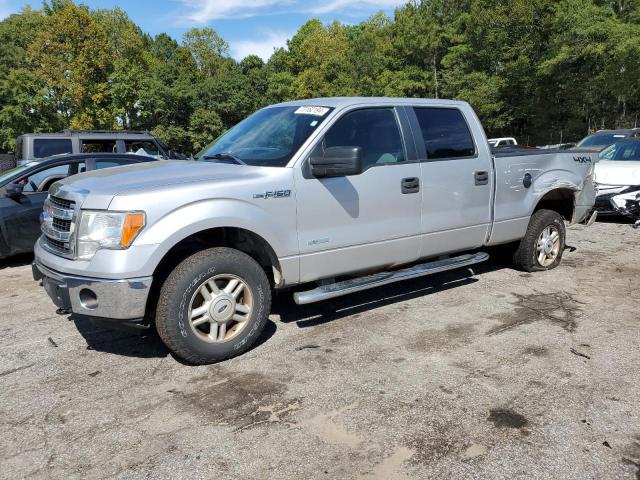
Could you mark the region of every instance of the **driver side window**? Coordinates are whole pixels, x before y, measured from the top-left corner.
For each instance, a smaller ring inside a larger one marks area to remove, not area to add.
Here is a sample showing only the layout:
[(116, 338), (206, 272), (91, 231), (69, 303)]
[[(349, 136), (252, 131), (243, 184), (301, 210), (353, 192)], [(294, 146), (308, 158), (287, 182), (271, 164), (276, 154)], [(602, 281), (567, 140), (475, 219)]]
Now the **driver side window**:
[(59, 165), (41, 170), (24, 177), (23, 177), (14, 183), (23, 183), (24, 187), (23, 193), (27, 194), (31, 193), (44, 192), (48, 191), (52, 184), (59, 180), (69, 176), (69, 163), (64, 165)]
[(392, 164), (406, 161), (401, 135), (393, 108), (372, 108), (353, 111), (346, 114), (337, 121), (326, 134), (323, 141), (323, 148), (336, 147), (358, 147), (362, 149), (363, 171), (375, 165)]

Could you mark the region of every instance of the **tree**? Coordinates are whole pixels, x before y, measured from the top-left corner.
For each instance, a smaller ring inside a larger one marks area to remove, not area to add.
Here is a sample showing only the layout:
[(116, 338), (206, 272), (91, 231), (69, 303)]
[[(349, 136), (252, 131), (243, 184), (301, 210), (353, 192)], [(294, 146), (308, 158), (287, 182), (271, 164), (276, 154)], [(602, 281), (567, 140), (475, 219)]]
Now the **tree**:
[(57, 131), (65, 126), (64, 120), (56, 109), (56, 105), (48, 95), (48, 89), (32, 71), (26, 68), (18, 68), (11, 71), (4, 79), (0, 80), (0, 95), (8, 100), (2, 102), (0, 109), (0, 150), (14, 151), (16, 137), (26, 132), (36, 132)]
[(35, 73), (49, 88), (58, 109), (67, 120), (72, 128), (110, 128), (115, 126), (115, 119), (108, 110), (109, 68), (112, 59), (108, 35), (86, 6), (77, 6), (70, 2), (65, 2), (47, 17), (42, 28), (29, 47), (29, 54), (35, 66)]
[(19, 14), (11, 15), (0, 23), (0, 150), (12, 151), (15, 147), (15, 137), (27, 131), (40, 131), (59, 127), (61, 123), (56, 111), (54, 103), (49, 100), (46, 85), (34, 73), (34, 68), (27, 55), (27, 51), (43, 24), (45, 19), (42, 12), (27, 7)]
[(224, 129), (222, 121), (216, 112), (208, 109), (199, 109), (194, 112), (190, 120), (190, 134), (194, 152), (199, 151), (212, 141), (223, 133)]
[(206, 27), (204, 28), (193, 28), (186, 32), (183, 37), (183, 44), (192, 54), (196, 62), (197, 68), (206, 75), (211, 76), (216, 74), (222, 66), (224, 57), (228, 56), (228, 43), (222, 39), (215, 30)]
[(576, 140), (594, 128), (640, 126), (640, 1), (630, 0), (412, 0), (395, 11), (393, 17), (380, 13), (353, 25), (309, 19), (288, 42), (286, 48), (276, 49), (267, 62), (252, 54), (238, 62), (229, 56), (229, 45), (213, 28), (191, 28), (179, 42), (164, 33), (150, 38), (118, 8), (94, 10), (70, 0), (48, 0), (40, 10), (25, 9), (0, 21), (0, 149), (12, 149), (16, 135), (30, 131), (48, 131), (64, 128), (142, 128), (152, 130), (172, 148), (192, 153), (257, 109), (272, 103), (308, 97), (346, 95), (454, 98), (471, 102), (490, 135), (517, 136), (524, 142), (543, 143)]

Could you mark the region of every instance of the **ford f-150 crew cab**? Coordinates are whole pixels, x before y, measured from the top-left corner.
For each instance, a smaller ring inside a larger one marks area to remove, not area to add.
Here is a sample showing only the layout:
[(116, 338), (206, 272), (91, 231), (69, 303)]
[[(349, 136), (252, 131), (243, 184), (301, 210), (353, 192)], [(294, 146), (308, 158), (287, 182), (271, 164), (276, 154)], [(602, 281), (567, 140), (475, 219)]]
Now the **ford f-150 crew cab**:
[(596, 154), (582, 151), (510, 151), (492, 153), (480, 122), (469, 104), (457, 101), (383, 98), (325, 98), (278, 104), (259, 110), (210, 144), (195, 161), (169, 161), (84, 173), (53, 185), (42, 215), (42, 235), (35, 247), (34, 274), (60, 309), (96, 319), (155, 326), (164, 343), (179, 356), (193, 363), (208, 363), (246, 352), (259, 336), (269, 316), (272, 291), (298, 285), (293, 299), (301, 305), (396, 281), (479, 263), (488, 257), (481, 247), (519, 242), (513, 261), (526, 271), (547, 270), (559, 265), (565, 246), (565, 222), (584, 222), (592, 211), (595, 194), (592, 175)]

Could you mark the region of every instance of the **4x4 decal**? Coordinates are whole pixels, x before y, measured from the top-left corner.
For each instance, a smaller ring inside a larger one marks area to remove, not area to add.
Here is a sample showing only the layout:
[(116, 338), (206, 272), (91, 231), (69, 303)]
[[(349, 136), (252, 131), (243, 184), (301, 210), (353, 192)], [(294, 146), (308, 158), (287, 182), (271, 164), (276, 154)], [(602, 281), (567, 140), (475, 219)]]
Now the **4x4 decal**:
[(592, 161), (591, 157), (587, 156), (580, 156), (578, 157), (574, 156), (573, 158), (574, 162), (579, 163), (592, 163)]

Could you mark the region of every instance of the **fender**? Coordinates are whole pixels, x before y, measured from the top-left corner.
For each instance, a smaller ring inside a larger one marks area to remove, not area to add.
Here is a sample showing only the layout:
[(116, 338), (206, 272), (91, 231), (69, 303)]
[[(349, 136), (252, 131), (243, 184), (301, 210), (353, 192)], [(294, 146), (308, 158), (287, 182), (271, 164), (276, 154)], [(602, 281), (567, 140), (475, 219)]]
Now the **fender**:
[(157, 247), (145, 267), (154, 269), (170, 249), (189, 236), (205, 230), (221, 227), (232, 227), (245, 229), (262, 237), (271, 247), (280, 261), (283, 276), (287, 283), (297, 283), (299, 275), (295, 211), (289, 213), (285, 205), (282, 215), (276, 215), (271, 211), (244, 200), (226, 198), (202, 200), (182, 205), (159, 218), (151, 220), (149, 227), (144, 229), (134, 243), (136, 246), (153, 245)]
[(575, 204), (575, 198), (585, 186), (585, 180), (574, 172), (570, 170), (562, 169), (555, 169), (546, 172), (537, 177), (534, 176), (531, 188), (530, 204), (528, 206), (528, 214), (532, 215), (541, 199), (551, 191), (561, 189), (566, 189), (574, 192), (574, 206)]

